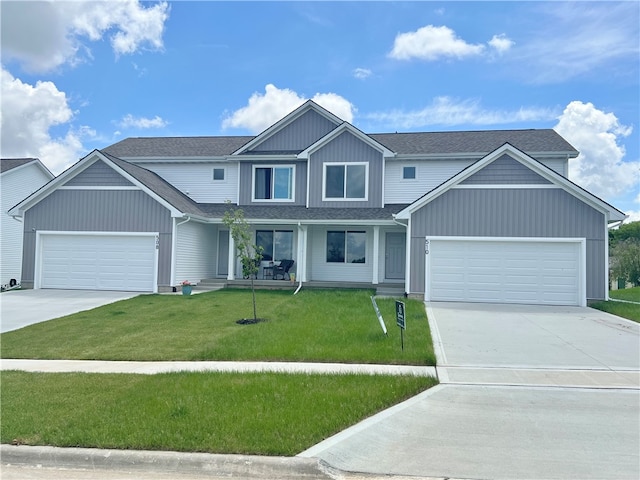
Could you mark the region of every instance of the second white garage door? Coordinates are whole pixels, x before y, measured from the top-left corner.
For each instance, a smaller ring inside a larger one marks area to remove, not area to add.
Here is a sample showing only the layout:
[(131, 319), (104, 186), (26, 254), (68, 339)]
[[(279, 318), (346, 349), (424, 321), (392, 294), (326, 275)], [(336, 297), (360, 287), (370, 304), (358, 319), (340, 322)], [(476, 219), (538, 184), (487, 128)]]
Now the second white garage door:
[(444, 301), (568, 305), (585, 305), (583, 256), (583, 242), (576, 238), (567, 241), (528, 239), (496, 239), (475, 237), (471, 239), (433, 238), (427, 240), (425, 301)]
[(157, 255), (155, 234), (73, 234), (40, 233), (39, 238), (40, 248), (38, 276), (36, 280), (36, 288), (47, 288), (157, 292)]

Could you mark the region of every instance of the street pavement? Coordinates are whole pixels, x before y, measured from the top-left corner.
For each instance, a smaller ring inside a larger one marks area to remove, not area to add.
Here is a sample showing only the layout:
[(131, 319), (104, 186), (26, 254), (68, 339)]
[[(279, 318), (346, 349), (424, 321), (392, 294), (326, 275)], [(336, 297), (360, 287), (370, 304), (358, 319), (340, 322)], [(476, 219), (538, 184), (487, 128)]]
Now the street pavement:
[[(369, 418), (291, 458), (282, 460), (282, 469), (273, 478), (379, 478), (391, 475), (401, 478), (530, 479), (640, 479), (640, 324), (587, 308), (430, 303), (426, 306), (439, 364), (440, 385)], [(97, 477), (94, 468), (107, 475), (96, 461), (103, 452), (94, 450), (90, 456), (77, 449), (58, 449), (75, 459), (75, 472), (88, 471), (90, 476), (76, 478), (145, 478), (141, 472), (163, 472), (162, 453), (108, 451), (108, 456), (128, 455), (129, 466), (143, 466), (132, 473), (111, 464), (112, 475), (135, 475)], [(228, 458), (221, 464), (208, 460), (209, 470), (189, 470), (183, 462), (175, 472), (196, 478), (270, 478), (261, 461), (271, 462), (270, 457), (257, 457), (250, 463), (239, 461), (240, 456), (222, 456)], [(37, 474), (37, 465), (54, 470), (60, 463), (38, 450), (46, 447), (15, 447), (2, 445), (2, 464), (12, 464), (2, 478), (31, 478), (6, 475)], [(230, 475), (219, 465), (238, 464), (243, 469)], [(315, 465), (307, 477), (301, 466)], [(10, 455), (22, 455), (25, 461), (11, 461)]]

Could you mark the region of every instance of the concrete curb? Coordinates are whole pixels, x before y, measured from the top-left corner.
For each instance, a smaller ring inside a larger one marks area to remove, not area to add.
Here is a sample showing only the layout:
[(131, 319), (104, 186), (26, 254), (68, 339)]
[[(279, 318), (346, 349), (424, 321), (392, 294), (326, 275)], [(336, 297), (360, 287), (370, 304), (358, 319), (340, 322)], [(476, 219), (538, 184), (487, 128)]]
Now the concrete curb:
[(327, 474), (322, 462), (317, 459), (296, 457), (270, 457), (243, 455), (226, 455), (218, 454), (123, 450), (80, 448), (66, 448), (43, 446), (17, 446), (2, 444), (0, 448), (1, 463), (5, 465), (20, 466), (36, 466), (46, 468), (71, 468), (93, 470), (153, 471), (188, 473), (250, 479), (280, 479), (285, 480), (304, 479), (335, 478)]

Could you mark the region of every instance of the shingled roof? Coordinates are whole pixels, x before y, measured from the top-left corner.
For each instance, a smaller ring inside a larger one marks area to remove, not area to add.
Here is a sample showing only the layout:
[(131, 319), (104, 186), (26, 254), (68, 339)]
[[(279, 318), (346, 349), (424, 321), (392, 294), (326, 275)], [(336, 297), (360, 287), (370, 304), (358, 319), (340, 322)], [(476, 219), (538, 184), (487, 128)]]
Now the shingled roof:
[(0, 174), (18, 167), (39, 160), (36, 158), (6, 158), (0, 159)]
[[(475, 154), (484, 155), (508, 143), (525, 152), (553, 152), (575, 156), (578, 151), (552, 129), (530, 129), (526, 130), (503, 130), (397, 133), (370, 134), (369, 136), (399, 155), (422, 154), (428, 155), (441, 154)], [(134, 137), (125, 139), (102, 150), (102, 151), (121, 158), (150, 158), (213, 157), (230, 155), (256, 137), (246, 136), (210, 137)]]

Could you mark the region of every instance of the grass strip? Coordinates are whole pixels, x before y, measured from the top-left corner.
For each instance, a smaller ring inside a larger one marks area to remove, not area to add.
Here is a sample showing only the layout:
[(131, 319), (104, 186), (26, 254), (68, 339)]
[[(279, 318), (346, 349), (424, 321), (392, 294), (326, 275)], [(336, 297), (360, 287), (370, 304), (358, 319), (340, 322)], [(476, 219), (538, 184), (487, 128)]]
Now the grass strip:
[(618, 302), (614, 301), (600, 301), (598, 302), (590, 303), (589, 306), (596, 309), (640, 323), (640, 305), (636, 304)]
[(6, 371), (1, 374), (2, 429), (0, 434), (2, 443), (72, 447), (160, 450), (240, 454), (279, 455), (292, 456), (371, 415), (402, 401), (434, 385), (437, 381), (431, 378), (408, 376), (333, 375), (194, 373), (174, 373), (154, 375), (59, 373), (52, 374)]
[(189, 296), (173, 295), (143, 295), (58, 319), (37, 324), (0, 335), (3, 358), (163, 361), (179, 360), (287, 361), (435, 365), (435, 358), (423, 302), (405, 299), (407, 329), (404, 336), (405, 348), (401, 352), (400, 331), (395, 325), (394, 299), (378, 299), (378, 305), (385, 319), (390, 334), (384, 337), (370, 301), (371, 290), (303, 290), (296, 296), (286, 291), (257, 290), (258, 316), (267, 320), (253, 325), (237, 325), (236, 320), (252, 316), (251, 291), (229, 289)]
[(627, 289), (611, 290), (609, 293), (610, 297), (613, 298), (622, 300), (640, 302), (640, 287), (635, 287)]

